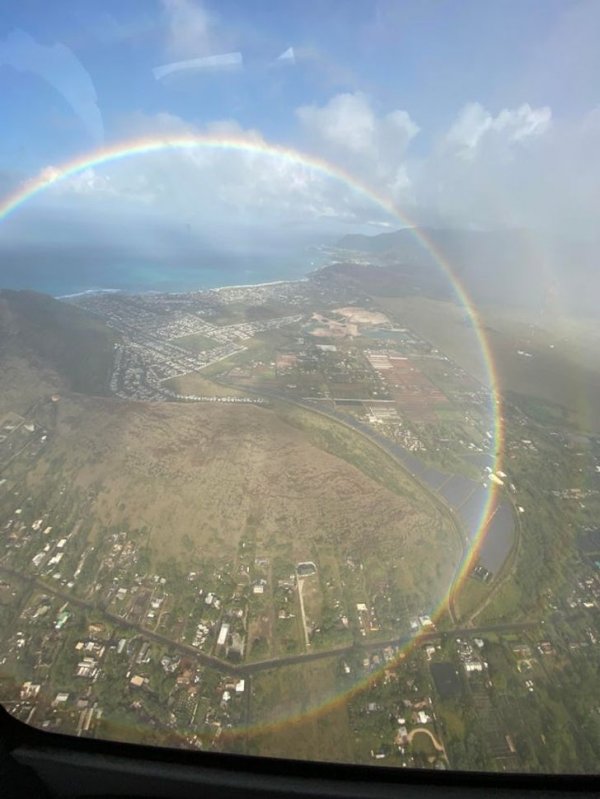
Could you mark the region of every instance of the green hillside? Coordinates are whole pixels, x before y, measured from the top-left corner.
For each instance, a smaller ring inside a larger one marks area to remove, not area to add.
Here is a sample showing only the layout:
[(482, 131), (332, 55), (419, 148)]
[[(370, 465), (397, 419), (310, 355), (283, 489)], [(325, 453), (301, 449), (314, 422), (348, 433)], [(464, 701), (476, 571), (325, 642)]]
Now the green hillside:
[(29, 291), (0, 290), (0, 359), (12, 356), (24, 357), (55, 371), (70, 390), (87, 394), (102, 395), (107, 394), (114, 347), (117, 337), (106, 325), (90, 317), (78, 309), (40, 293)]

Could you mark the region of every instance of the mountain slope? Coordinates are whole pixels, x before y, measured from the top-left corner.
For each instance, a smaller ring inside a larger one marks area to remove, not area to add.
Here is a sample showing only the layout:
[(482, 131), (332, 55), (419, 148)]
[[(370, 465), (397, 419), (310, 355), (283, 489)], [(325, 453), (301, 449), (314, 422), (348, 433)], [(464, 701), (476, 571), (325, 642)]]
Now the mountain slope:
[(408, 276), (424, 283), (423, 287), (430, 296), (442, 296), (445, 288), (448, 294), (449, 281), (439, 266), (440, 260), (457, 277), (475, 301), (540, 309), (555, 301), (571, 310), (597, 313), (597, 304), (593, 299), (600, 291), (600, 279), (597, 250), (593, 243), (573, 242), (561, 237), (544, 238), (526, 230), (478, 231), (428, 228), (405, 229), (373, 236), (349, 235), (339, 240), (338, 248), (375, 255), (402, 278)]
[(21, 377), (25, 380), (27, 370), (31, 369), (42, 377), (53, 372), (53, 381), (60, 387), (81, 393), (101, 395), (107, 392), (116, 336), (108, 327), (73, 307), (40, 293), (29, 291), (0, 290), (0, 364), (4, 370), (18, 360), (21, 370)]

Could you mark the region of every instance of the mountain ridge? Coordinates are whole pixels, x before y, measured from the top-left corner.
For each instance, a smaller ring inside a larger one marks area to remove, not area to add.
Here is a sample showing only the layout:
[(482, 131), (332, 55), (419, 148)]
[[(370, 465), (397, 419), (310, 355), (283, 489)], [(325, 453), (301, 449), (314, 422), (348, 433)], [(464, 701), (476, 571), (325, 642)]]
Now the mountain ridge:
[(80, 393), (94, 395), (107, 395), (116, 335), (104, 324), (75, 307), (38, 292), (26, 290), (0, 289), (0, 365), (16, 357), (27, 362), (33, 369), (54, 372), (65, 389)]
[(444, 271), (458, 281), (475, 302), (486, 304), (500, 304), (543, 309), (556, 300), (569, 311), (598, 315), (597, 303), (593, 300), (600, 292), (599, 248), (592, 242), (569, 241), (566, 237), (544, 238), (528, 229), (469, 230), (450, 228), (405, 228), (374, 235), (350, 234), (339, 239), (337, 245), (340, 249), (379, 256), (390, 269), (409, 269), (411, 274), (430, 279), (437, 273), (439, 279)]

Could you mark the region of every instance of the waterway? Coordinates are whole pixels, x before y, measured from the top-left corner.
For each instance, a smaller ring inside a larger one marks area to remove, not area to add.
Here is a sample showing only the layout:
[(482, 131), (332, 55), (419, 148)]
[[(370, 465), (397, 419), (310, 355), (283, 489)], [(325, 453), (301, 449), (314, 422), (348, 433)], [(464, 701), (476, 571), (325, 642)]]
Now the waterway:
[[(417, 479), (439, 496), (454, 512), (462, 524), (466, 537), (465, 543), (468, 548), (473, 545), (480, 531), (482, 517), (491, 488), (484, 486), (484, 472), (480, 482), (461, 475), (445, 472), (424, 462), (419, 457), (402, 446), (379, 435), (366, 423), (329, 408), (325, 411), (322, 405), (306, 400), (302, 404), (323, 412), (354, 428), (372, 440), (396, 458)], [(513, 546), (516, 534), (514, 514), (511, 503), (505, 498), (496, 499), (491, 510), (492, 517), (480, 544), (479, 561), (483, 567), (493, 574), (497, 574), (501, 569)]]

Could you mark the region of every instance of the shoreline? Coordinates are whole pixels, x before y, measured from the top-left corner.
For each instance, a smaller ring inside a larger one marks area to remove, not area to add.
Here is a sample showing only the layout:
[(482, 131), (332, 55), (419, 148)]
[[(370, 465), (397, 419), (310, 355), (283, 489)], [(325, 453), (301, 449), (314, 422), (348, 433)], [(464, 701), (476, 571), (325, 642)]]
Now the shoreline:
[(205, 291), (211, 291), (218, 292), (230, 289), (259, 288), (268, 286), (294, 284), (308, 282), (308, 277), (302, 278), (288, 280), (278, 280), (265, 282), (246, 284), (228, 285), (207, 289)]
[(184, 291), (161, 291), (156, 289), (152, 289), (133, 291), (125, 289), (107, 288), (89, 289), (76, 292), (58, 295), (53, 295), (56, 300), (65, 300), (72, 299), (84, 296), (89, 296), (99, 294), (113, 294), (122, 293), (132, 295), (152, 294), (157, 295), (163, 294), (168, 295), (193, 294), (214, 292), (216, 293), (233, 289), (248, 289), (261, 288), (271, 286), (304, 283), (309, 281), (309, 277), (305, 277), (286, 280), (279, 280), (245, 284), (236, 284), (213, 287), (191, 289)]
[(53, 295), (54, 299), (59, 300), (64, 300), (88, 295), (108, 293), (120, 293), (123, 291), (120, 289), (100, 288), (102, 289), (91, 289), (65, 294), (57, 295)]

